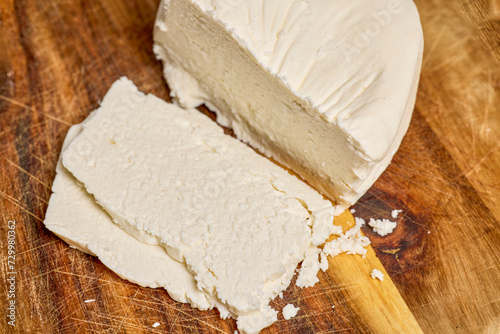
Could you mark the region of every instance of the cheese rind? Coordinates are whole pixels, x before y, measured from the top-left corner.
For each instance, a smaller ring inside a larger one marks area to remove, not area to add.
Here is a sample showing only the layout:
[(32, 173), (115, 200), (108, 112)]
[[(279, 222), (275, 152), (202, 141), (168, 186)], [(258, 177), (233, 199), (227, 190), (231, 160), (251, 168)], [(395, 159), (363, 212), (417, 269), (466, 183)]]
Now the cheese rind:
[(186, 263), (188, 269), (195, 277), (198, 289), (217, 300), (238, 318), (239, 329), (247, 333), (254, 333), (276, 320), (276, 312), (269, 307), (268, 302), (288, 286), (298, 264), (311, 244), (311, 217), (319, 227), (332, 223), (335, 209), (314, 190), (284, 170), (231, 137), (224, 135), (221, 128), (196, 110), (184, 110), (164, 102), (153, 96), (141, 94), (129, 80), (121, 79), (112, 86), (101, 106), (85, 124), (82, 133), (76, 137), (63, 154), (63, 164), (85, 187), (96, 200), (127, 232), (141, 231), (167, 250), (169, 255)]
[(296, 0), (237, 1), (213, 0), (170, 0), (160, 3), (154, 34), (154, 51), (164, 64), (164, 73), (175, 101), (186, 107), (194, 107), (203, 102), (217, 113), (217, 121), (234, 129), (236, 135), (262, 152), (291, 168), (318, 189), (344, 206), (352, 205), (373, 183), (388, 165), (408, 127), (415, 100), (421, 63), (423, 39), (417, 11), (411, 0), (340, 0), (336, 1), (322, 0), (307, 2)]

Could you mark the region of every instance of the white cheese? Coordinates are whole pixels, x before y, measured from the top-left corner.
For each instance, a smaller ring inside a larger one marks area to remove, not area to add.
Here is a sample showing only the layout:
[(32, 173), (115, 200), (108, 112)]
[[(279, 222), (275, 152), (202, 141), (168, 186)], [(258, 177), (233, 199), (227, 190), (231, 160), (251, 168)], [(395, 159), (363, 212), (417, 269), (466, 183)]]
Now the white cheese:
[(319, 190), (345, 207), (354, 203), (369, 188), (388, 165), (408, 128), (415, 100), (422, 58), (423, 36), (417, 10), (412, 0), (316, 0), (312, 1), (288, 0), (236, 0), (170, 0), (161, 2), (154, 30), (155, 52), (164, 65), (164, 74), (175, 101), (184, 107), (194, 107), (203, 103), (216, 112), (218, 122), (233, 129), (237, 136), (262, 152), (289, 167)]
[(296, 283), (297, 286), (302, 288), (307, 287), (311, 287), (315, 285), (319, 280), (317, 276), (320, 269), (320, 263), (318, 259), (320, 251), (317, 247), (311, 246), (306, 250), (305, 258), (302, 263)]
[(371, 273), (370, 274), (373, 279), (379, 279), (381, 281), (385, 280), (384, 279), (384, 275), (381, 271), (377, 269), (373, 269)]
[[(53, 194), (50, 199), (44, 222), (45, 226), (69, 244), (86, 253), (96, 256), (109, 268), (121, 277), (142, 286), (165, 288), (172, 298), (180, 302), (188, 302), (195, 307), (202, 309), (212, 308), (213, 304), (202, 291), (198, 290), (194, 278), (187, 270), (185, 265), (173, 259), (160, 246), (151, 246), (136, 240), (114, 224), (111, 218), (79, 184), (75, 178), (65, 169), (59, 160), (56, 170), (57, 174), (52, 187)], [(82, 130), (82, 125), (78, 124), (70, 128), (63, 146), (63, 151), (69, 144)]]
[(393, 232), (397, 225), (398, 224), (387, 219), (378, 219), (370, 218), (368, 225), (373, 228), (374, 232), (375, 232), (381, 236), (385, 236)]
[(300, 309), (300, 307), (296, 307), (292, 304), (287, 304), (283, 309), (282, 311), (284, 319), (287, 320), (291, 319), (291, 318), (295, 317)]
[(129, 80), (121, 79), (114, 84), (104, 99), (101, 106), (85, 124), (82, 132), (76, 137), (63, 154), (63, 164), (85, 187), (121, 227), (141, 240), (147, 235), (147, 242), (160, 244), (175, 259), (186, 262), (187, 269), (194, 275), (198, 288), (211, 298), (218, 300), (236, 317), (239, 330), (245, 333), (255, 333), (277, 320), (277, 312), (269, 307), (269, 302), (288, 286), (296, 268), (311, 244), (312, 232), (311, 227), (332, 224), (336, 209), (317, 192), (245, 145), (224, 134), (221, 128), (196, 110), (183, 110), (150, 95), (144, 96)]
[(364, 257), (367, 253), (366, 247), (370, 244), (370, 240), (365, 236), (361, 235), (361, 228), (365, 223), (363, 219), (359, 218), (355, 218), (356, 222), (355, 226), (339, 236), (339, 237), (333, 240), (326, 243), (323, 249), (323, 252), (331, 256), (335, 256), (342, 253), (351, 254), (359, 254)]
[(396, 219), (397, 218), (398, 218), (399, 213), (400, 213), (404, 210), (392, 210), (391, 213), (392, 218)]
[(324, 272), (329, 269), (329, 264), (326, 253), (323, 252), (323, 250), (320, 254), (320, 260), (319, 265), (320, 269)]
[(359, 218), (355, 218), (356, 222), (355, 226), (343, 233), (341, 226), (336, 226), (332, 235), (337, 235), (339, 237), (325, 244), (322, 251), (315, 247), (311, 246), (306, 250), (305, 258), (302, 263), (296, 283), (297, 286), (302, 288), (306, 287), (310, 287), (316, 284), (319, 280), (317, 276), (319, 270), (326, 271), (329, 266), (327, 255), (334, 256), (342, 253), (351, 254), (359, 254), (366, 257), (367, 250), (365, 249), (370, 243), (369, 239), (361, 234), (361, 228), (365, 223), (363, 219)]
[(337, 216), (344, 211), (339, 206), (335, 206), (335, 210), (328, 209), (326, 210), (322, 210), (312, 214), (311, 218), (312, 222), (312, 227), (313, 231), (311, 243), (315, 246), (322, 245), (329, 236), (333, 234), (338, 235), (342, 234), (342, 226), (332, 225), (333, 217)]

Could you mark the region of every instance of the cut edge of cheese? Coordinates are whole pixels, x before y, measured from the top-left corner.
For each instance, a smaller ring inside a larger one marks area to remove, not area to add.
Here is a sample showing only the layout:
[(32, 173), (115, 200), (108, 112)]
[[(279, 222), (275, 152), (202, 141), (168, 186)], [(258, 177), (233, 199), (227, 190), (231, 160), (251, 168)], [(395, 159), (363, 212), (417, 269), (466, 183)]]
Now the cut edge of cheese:
[[(259, 2), (237, 1), (237, 6), (226, 1), (190, 0), (168, 0), (160, 4), (154, 31), (154, 52), (164, 65), (164, 74), (175, 102), (185, 107), (194, 107), (203, 103), (217, 114), (217, 122), (233, 129), (237, 137), (291, 169), (328, 197), (345, 207), (352, 205), (367, 191), (389, 164), (408, 128), (415, 101), (422, 58), (423, 39), (417, 11), (411, 0), (399, 1), (399, 8), (392, 8), (388, 1), (358, 3), (345, 1), (337, 6), (331, 6), (329, 1), (316, 1), (309, 3), (297, 0)], [(339, 50), (353, 41), (336, 40), (341, 31), (347, 30), (349, 37), (358, 25), (381, 22), (369, 15), (371, 10), (390, 14), (390, 24), (384, 24), (366, 47), (345, 61)], [(342, 78), (338, 88), (336, 83), (323, 79), (328, 74)], [(340, 9), (331, 17), (337, 17), (338, 22), (325, 21), (325, 15), (330, 15), (334, 7)], [(309, 29), (319, 29), (324, 36), (310, 36)], [(372, 55), (362, 56), (370, 50), (378, 50)], [(337, 63), (336, 72), (326, 71)], [(356, 68), (357, 61), (367, 74)], [(325, 32), (317, 25), (322, 25), (332, 33)], [(342, 100), (344, 95), (353, 99), (348, 102)], [(317, 45), (325, 38), (328, 45)], [(403, 36), (407, 44), (403, 46), (400, 41)], [(391, 81), (401, 80), (399, 87)]]

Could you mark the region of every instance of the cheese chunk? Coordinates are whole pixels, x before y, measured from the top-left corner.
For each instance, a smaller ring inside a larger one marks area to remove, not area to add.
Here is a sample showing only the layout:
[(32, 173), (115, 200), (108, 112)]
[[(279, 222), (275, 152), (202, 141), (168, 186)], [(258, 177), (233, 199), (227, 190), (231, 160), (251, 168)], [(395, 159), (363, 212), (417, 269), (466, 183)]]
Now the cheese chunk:
[(310, 187), (240, 142), (224, 134), (219, 126), (196, 110), (183, 110), (150, 95), (144, 96), (129, 80), (121, 79), (114, 84), (104, 99), (102, 105), (84, 125), (84, 129), (72, 142), (63, 154), (63, 164), (123, 229), (142, 240), (147, 234), (146, 242), (161, 245), (176, 260), (185, 262), (189, 271), (194, 275), (198, 288), (211, 298), (216, 299), (237, 318), (239, 329), (245, 333), (255, 333), (277, 320), (277, 312), (269, 308), (269, 301), (288, 286), (298, 263), (303, 260), (306, 251), (311, 245), (314, 226), (322, 227), (332, 223), (337, 209)]
[(300, 309), (300, 307), (296, 307), (292, 304), (287, 304), (283, 309), (282, 313), (285, 320), (288, 320), (296, 316), (298, 312)]
[(370, 218), (368, 225), (374, 229), (372, 230), (381, 236), (385, 236), (392, 233), (395, 228), (396, 228), (397, 224), (396, 222), (393, 222), (387, 219), (378, 219)]
[(381, 271), (377, 269), (373, 269), (370, 275), (372, 278), (373, 279), (380, 279), (378, 280), (383, 281), (385, 276)]
[(412, 0), (233, 0), (167, 0), (160, 4), (154, 31), (155, 53), (164, 63), (164, 74), (175, 102), (185, 107), (194, 107), (203, 103), (216, 112), (218, 123), (233, 128), (237, 137), (292, 169), (316, 188), (345, 207), (352, 205), (375, 181), (388, 165), (400, 144), (409, 124), (415, 100), (422, 58), (423, 40), (419, 16)]
[[(160, 287), (165, 288), (173, 299), (180, 302), (188, 302), (193, 306), (203, 310), (211, 308), (215, 305), (204, 293), (197, 288), (195, 279), (187, 270), (185, 265), (171, 258), (162, 247), (147, 245), (135, 239), (122, 230), (114, 223), (110, 217), (78, 183), (76, 179), (65, 169), (59, 160), (56, 170), (57, 174), (52, 187), (53, 194), (50, 199), (44, 222), (46, 227), (72, 246), (86, 253), (96, 256), (109, 268), (121, 277), (139, 285), (155, 288)], [(82, 129), (82, 125), (78, 124), (71, 127), (63, 145), (63, 151)]]
[(296, 281), (296, 285), (301, 288), (314, 286), (319, 280), (317, 276), (320, 269), (320, 263), (318, 259), (321, 250), (316, 247), (310, 246), (307, 250), (299, 272), (299, 275)]
[(391, 213), (392, 218), (396, 219), (403, 210), (399, 210), (395, 209), (396, 210), (392, 210)]

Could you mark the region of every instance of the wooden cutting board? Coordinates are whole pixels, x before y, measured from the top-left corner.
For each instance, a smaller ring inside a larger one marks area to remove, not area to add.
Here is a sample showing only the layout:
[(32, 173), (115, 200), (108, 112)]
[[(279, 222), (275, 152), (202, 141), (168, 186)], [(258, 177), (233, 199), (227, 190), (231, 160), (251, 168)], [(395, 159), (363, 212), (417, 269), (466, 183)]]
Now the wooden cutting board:
[[(291, 287), (272, 304), (279, 310), (289, 302), (301, 308), (297, 316), (287, 322), (282, 319), (262, 333), (500, 333), (500, 143), (497, 138), (500, 128), (500, 0), (458, 0), (454, 1), (420, 0), (415, 2), (421, 14), (426, 44), (420, 87), (413, 119), (409, 131), (389, 168), (355, 207), (355, 215), (364, 218), (389, 218), (392, 209), (403, 209), (395, 233), (382, 238), (365, 229), (373, 244), (366, 259), (356, 256), (339, 256), (330, 260), (330, 270), (320, 274), (320, 282), (313, 288), (302, 289)], [(221, 320), (215, 310), (203, 312), (171, 300), (164, 290), (143, 288), (120, 279), (94, 258), (71, 248), (43, 227), (43, 222), (61, 144), (70, 125), (80, 122), (97, 106), (113, 81), (127, 75), (144, 91), (168, 100), (168, 89), (163, 80), (161, 66), (152, 53), (152, 27), (158, 0), (98, 0), (1, 0), (0, 5), (0, 246), (0, 280), (0, 332), (15, 333), (235, 333), (235, 321)], [(369, 274), (375, 267), (388, 274), (383, 282), (370, 279)], [(15, 300), (15, 327), (8, 324), (8, 305)], [(8, 258), (9, 237), (15, 234), (15, 262)], [(348, 211), (336, 221), (345, 225), (352, 224), (352, 215)]]

